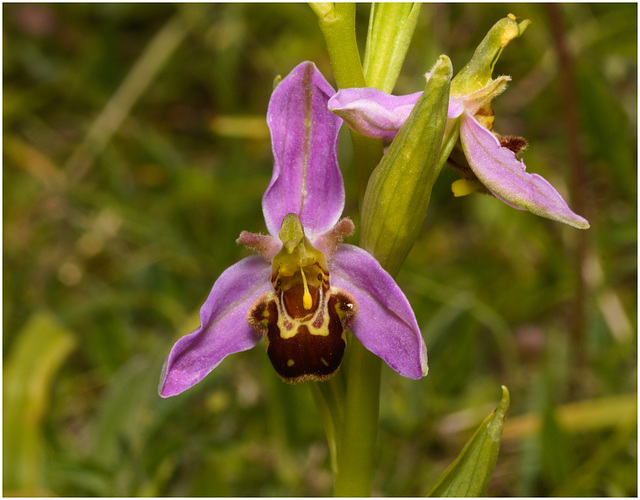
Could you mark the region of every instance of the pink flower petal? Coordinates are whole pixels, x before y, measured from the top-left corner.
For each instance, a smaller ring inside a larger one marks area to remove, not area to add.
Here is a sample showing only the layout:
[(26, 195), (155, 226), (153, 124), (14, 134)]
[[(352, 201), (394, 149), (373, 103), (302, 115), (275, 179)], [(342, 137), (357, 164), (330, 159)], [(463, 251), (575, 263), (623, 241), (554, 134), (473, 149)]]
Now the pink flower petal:
[(422, 92), (401, 96), (391, 95), (375, 88), (351, 88), (339, 90), (329, 101), (329, 108), (344, 120), (349, 127), (366, 136), (385, 139), (392, 139), (396, 134), (408, 117)]
[(226, 355), (250, 349), (261, 339), (249, 325), (246, 317), (250, 307), (259, 296), (271, 289), (270, 277), (271, 267), (261, 256), (255, 255), (242, 260), (224, 271), (215, 283), (200, 312), (201, 327), (177, 340), (164, 364), (158, 393), (163, 397), (167, 397), (179, 394), (199, 382), (219, 364)]
[(353, 333), (367, 349), (384, 360), (390, 367), (403, 376), (414, 379), (419, 379), (428, 373), (427, 350), (413, 311), (406, 297), (395, 281), (382, 267), (374, 257), (361, 248), (342, 243), (338, 248), (329, 264), (331, 284), (350, 293), (357, 300), (358, 312), (350, 328)]
[(466, 112), (461, 123), (461, 143), (471, 169), (484, 186), (499, 198), (510, 205), (525, 209), (537, 215), (565, 223), (580, 229), (586, 229), (590, 226), (587, 220), (571, 211), (566, 202), (554, 187), (540, 175), (527, 173), (525, 163), (518, 160), (513, 152), (501, 146), (497, 138)]
[[(395, 96), (374, 88), (351, 88), (339, 90), (329, 101), (329, 108), (336, 114), (342, 118), (349, 127), (368, 137), (380, 138), (388, 142), (393, 139), (408, 117), (420, 96), (422, 92), (399, 96)], [(458, 118), (464, 112), (464, 105), (460, 100), (450, 97), (447, 118)]]
[(310, 236), (330, 229), (337, 223), (343, 210), (345, 197), (343, 182), (337, 159), (338, 134), (342, 120), (328, 110), (327, 104), (334, 91), (312, 62), (304, 62), (293, 69), (291, 73), (278, 84), (271, 97), (267, 115), (267, 122), (271, 131), (274, 166), (271, 181), (263, 197), (262, 203), (265, 220), (269, 233), (274, 236), (278, 234), (283, 218), (289, 213), (296, 213)]

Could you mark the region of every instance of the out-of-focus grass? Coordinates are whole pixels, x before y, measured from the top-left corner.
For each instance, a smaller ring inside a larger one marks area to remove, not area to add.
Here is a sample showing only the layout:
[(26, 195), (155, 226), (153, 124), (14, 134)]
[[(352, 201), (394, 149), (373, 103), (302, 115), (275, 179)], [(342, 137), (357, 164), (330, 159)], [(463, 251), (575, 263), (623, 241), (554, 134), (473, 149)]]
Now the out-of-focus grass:
[[(321, 425), (306, 387), (283, 385), (274, 374), (261, 347), (229, 358), (199, 385), (177, 397), (162, 401), (155, 392), (161, 364), (174, 340), (197, 325), (197, 311), (219, 273), (249, 252), (233, 243), (241, 230), (264, 231), (259, 200), (270, 178), (271, 151), (263, 120), (274, 76), (286, 73), (302, 60), (313, 60), (332, 82), (330, 68), (315, 18), (304, 4), (156, 4), (5, 4), (4, 13), (4, 211), (4, 492), (23, 495), (325, 495), (331, 493), (331, 478)], [(586, 234), (512, 209), (494, 199), (478, 195), (454, 200), (449, 187), (456, 174), (445, 169), (436, 186), (422, 235), (397, 278), (413, 304), (430, 352), (430, 376), (415, 383), (384, 369), (376, 494), (424, 495), (499, 399), (501, 383), (511, 390), (511, 411), (490, 492), (496, 495), (636, 495), (637, 190), (636, 149), (636, 5), (561, 5), (560, 14), (574, 69), (569, 88), (577, 104), (578, 122), (570, 125), (550, 9), (541, 5), (423, 5), (415, 37), (395, 92), (414, 92), (440, 52), (450, 55), (456, 70), (463, 66), (488, 28), (509, 11), (534, 23), (504, 51), (495, 72), (514, 77), (508, 91), (495, 101), (496, 131), (528, 137), (531, 144), (524, 157), (530, 171), (541, 173), (572, 201), (582, 194), (591, 228)], [(346, 139), (341, 154), (348, 199), (346, 211), (357, 220), (355, 180)], [(581, 163), (572, 168), (569, 142), (577, 136)], [(366, 32), (368, 6), (358, 5), (360, 40)]]

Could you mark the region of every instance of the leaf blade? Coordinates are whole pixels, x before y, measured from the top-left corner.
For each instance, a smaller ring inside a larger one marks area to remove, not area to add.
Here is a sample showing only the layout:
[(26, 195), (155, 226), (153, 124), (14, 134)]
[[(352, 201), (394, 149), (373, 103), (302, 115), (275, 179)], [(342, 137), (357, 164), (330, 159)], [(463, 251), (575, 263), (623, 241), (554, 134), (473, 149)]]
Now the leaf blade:
[(496, 462), (500, 446), (502, 432), (510, 402), (509, 393), (506, 387), (502, 385), (502, 398), (497, 408), (479, 427), (458, 456), (440, 478), (438, 482), (427, 496), (450, 497), (474, 497), (486, 495), (490, 478)]
[(8, 358), (3, 373), (3, 403), (4, 407), (3, 430), (3, 487), (5, 492), (19, 493), (24, 496), (39, 495), (45, 491), (43, 463), (44, 449), (42, 434), (42, 424), (49, 406), (50, 393), (55, 376), (66, 358), (76, 345), (76, 340), (73, 334), (57, 321), (55, 317), (47, 313), (36, 313), (19, 334)]

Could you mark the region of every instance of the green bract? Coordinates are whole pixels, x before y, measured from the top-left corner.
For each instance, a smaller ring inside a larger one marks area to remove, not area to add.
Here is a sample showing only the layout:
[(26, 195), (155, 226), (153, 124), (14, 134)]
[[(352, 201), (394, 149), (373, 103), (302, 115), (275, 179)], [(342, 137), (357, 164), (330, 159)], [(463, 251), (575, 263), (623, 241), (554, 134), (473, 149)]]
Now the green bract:
[(460, 454), (441, 477), (428, 496), (433, 497), (471, 497), (486, 496), (491, 475), (495, 466), (501, 442), (502, 433), (510, 403), (510, 397), (507, 388), (503, 385), (501, 401), (495, 411), (487, 417), (467, 443)]
[(376, 255), (385, 268), (393, 274), (398, 270), (417, 237), (428, 208), (431, 191), (443, 163), (440, 152), (447, 119), (447, 114), (452, 67), (450, 59), (446, 56), (440, 56), (423, 93), (406, 122), (371, 175), (364, 198), (362, 212), (363, 230), (361, 241), (363, 248)]
[(392, 92), (398, 77), (413, 35), (421, 5), (412, 3), (380, 3), (372, 4), (368, 30), (368, 34), (363, 65), (363, 71), (368, 86), (378, 88), (386, 92)]

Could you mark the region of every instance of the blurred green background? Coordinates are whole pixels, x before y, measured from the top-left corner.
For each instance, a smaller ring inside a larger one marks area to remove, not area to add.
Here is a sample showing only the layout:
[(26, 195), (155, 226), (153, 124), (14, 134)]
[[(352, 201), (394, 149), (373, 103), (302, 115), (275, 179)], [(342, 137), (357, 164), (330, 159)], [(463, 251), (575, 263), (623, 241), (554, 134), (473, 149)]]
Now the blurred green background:
[[(156, 395), (160, 367), (174, 341), (198, 325), (197, 313), (219, 273), (250, 252), (234, 243), (241, 230), (265, 232), (260, 201), (271, 175), (272, 159), (264, 117), (274, 77), (286, 74), (302, 60), (313, 60), (331, 83), (333, 79), (316, 18), (306, 4), (4, 4), (3, 291), (4, 362), (3, 463), (4, 495), (123, 496), (288, 496), (332, 494), (332, 480), (322, 426), (307, 387), (282, 384), (269, 365), (263, 346), (228, 358), (200, 384), (180, 396), (163, 400)], [(415, 310), (429, 350), (430, 375), (417, 383), (384, 368), (374, 495), (424, 495), (500, 398), (500, 384), (509, 386), (512, 403), (500, 455), (489, 492), (493, 495), (635, 496), (637, 492), (637, 322), (637, 153), (637, 8), (635, 4), (511, 5), (423, 5), (415, 36), (395, 92), (416, 92), (439, 53), (448, 53), (458, 71), (491, 26), (510, 12), (533, 24), (504, 51), (494, 74), (511, 74), (511, 87), (495, 101), (496, 131), (526, 137), (531, 145), (524, 155), (527, 167), (549, 179), (592, 224), (586, 233), (516, 210), (484, 195), (453, 199), (449, 186), (458, 176), (446, 168), (436, 184), (423, 232), (398, 277)], [(357, 192), (348, 136), (344, 133), (340, 151), (347, 192), (346, 214), (357, 220)], [(358, 4), (358, 37), (363, 48), (369, 6)]]

